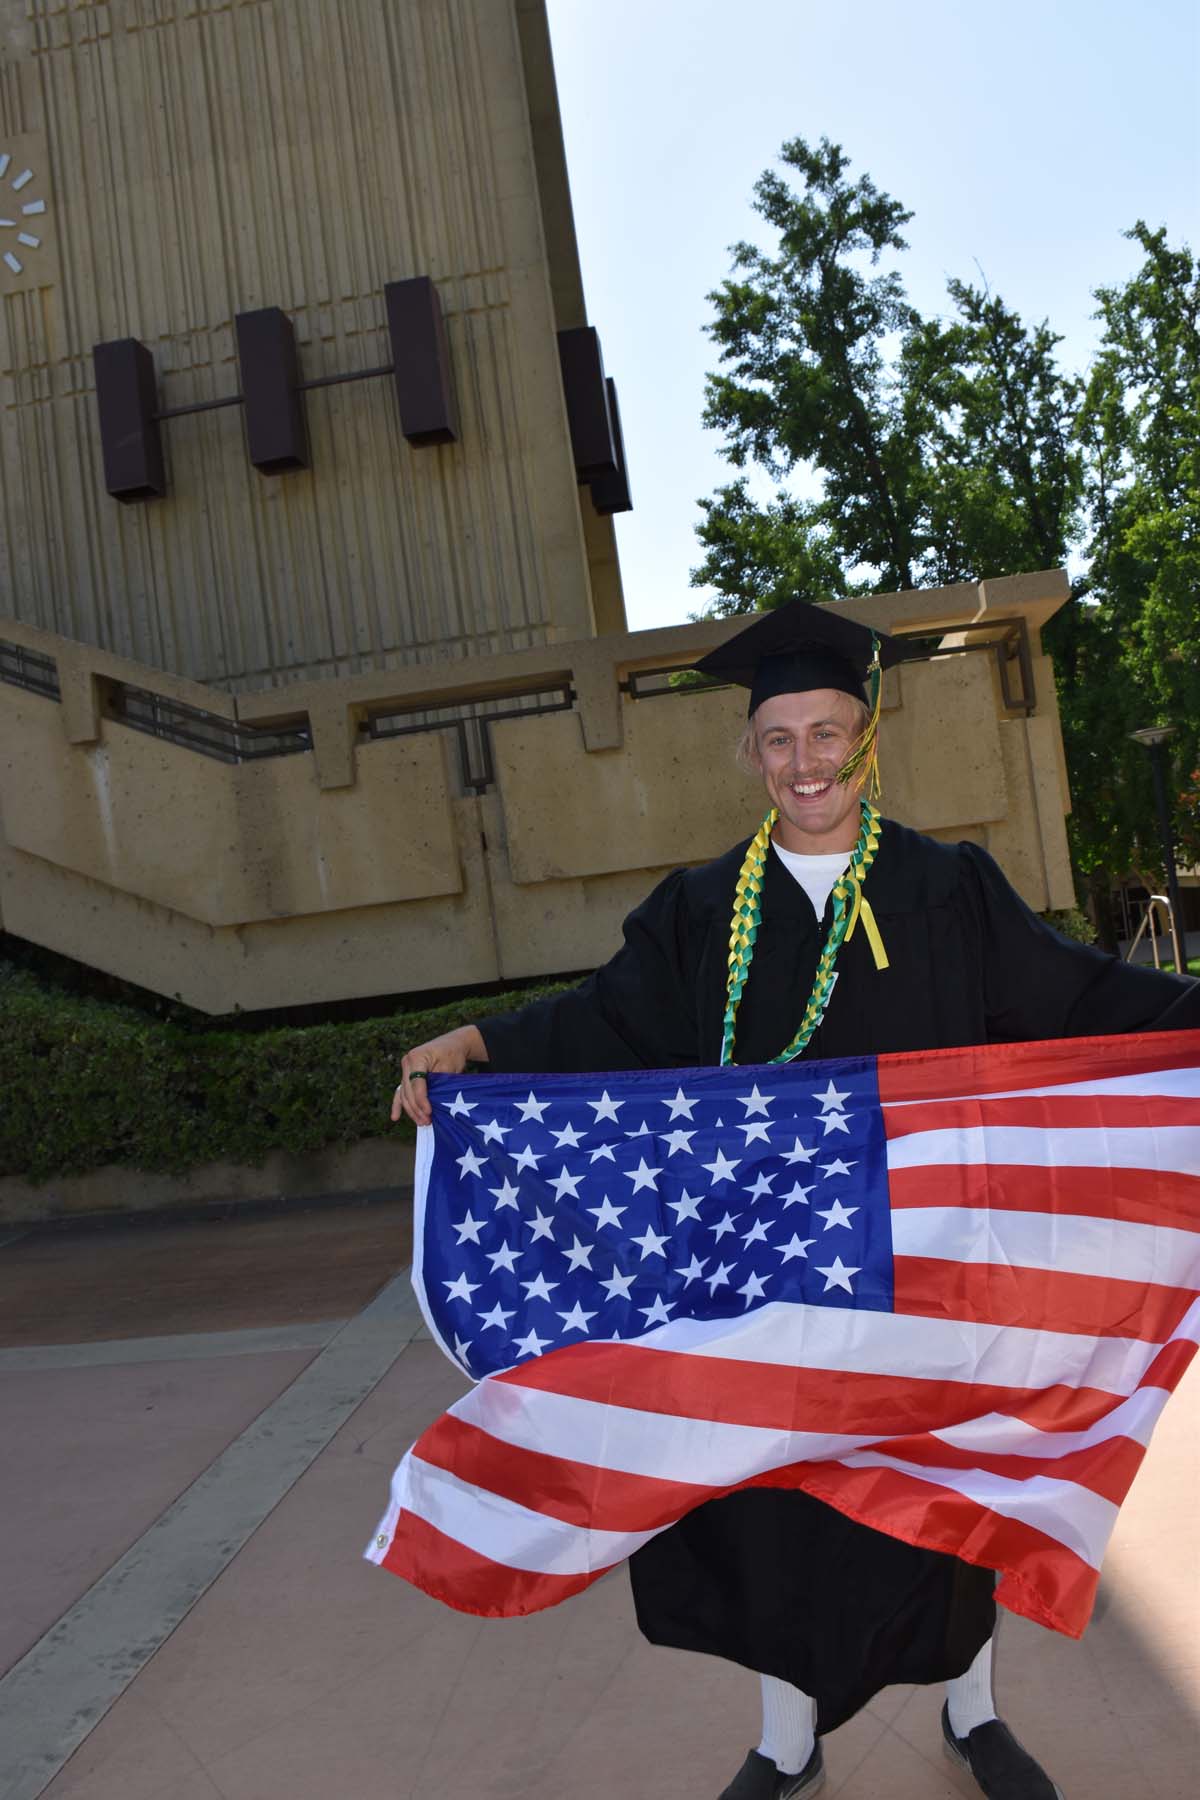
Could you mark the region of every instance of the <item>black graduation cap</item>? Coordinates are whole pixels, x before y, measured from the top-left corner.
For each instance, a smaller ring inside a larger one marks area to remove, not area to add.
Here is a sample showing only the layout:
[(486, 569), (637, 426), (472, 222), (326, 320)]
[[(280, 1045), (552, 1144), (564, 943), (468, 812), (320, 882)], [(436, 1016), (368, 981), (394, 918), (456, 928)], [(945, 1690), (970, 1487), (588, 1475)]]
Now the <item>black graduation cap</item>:
[(697, 671), (721, 681), (750, 688), (749, 713), (775, 695), (827, 688), (847, 693), (871, 706), (875, 695), (869, 696), (865, 687), (877, 653), (880, 671), (902, 661), (903, 651), (900, 640), (861, 624), (840, 610), (795, 600), (762, 615), (693, 665)]

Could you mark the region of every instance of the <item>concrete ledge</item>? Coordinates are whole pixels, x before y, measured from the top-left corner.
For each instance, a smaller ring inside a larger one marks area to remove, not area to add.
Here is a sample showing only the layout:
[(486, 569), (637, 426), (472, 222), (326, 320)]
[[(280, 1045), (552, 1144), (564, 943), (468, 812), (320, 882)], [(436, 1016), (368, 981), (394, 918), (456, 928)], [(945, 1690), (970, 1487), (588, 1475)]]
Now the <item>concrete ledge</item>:
[(414, 1143), (399, 1136), (367, 1139), (346, 1148), (333, 1148), (306, 1156), (273, 1151), (259, 1168), (220, 1161), (203, 1165), (180, 1177), (113, 1165), (81, 1175), (52, 1178), (39, 1186), (14, 1176), (0, 1178), (0, 1224), (99, 1223), (133, 1215), (161, 1215), (177, 1219), (188, 1213), (374, 1198), (412, 1186)]

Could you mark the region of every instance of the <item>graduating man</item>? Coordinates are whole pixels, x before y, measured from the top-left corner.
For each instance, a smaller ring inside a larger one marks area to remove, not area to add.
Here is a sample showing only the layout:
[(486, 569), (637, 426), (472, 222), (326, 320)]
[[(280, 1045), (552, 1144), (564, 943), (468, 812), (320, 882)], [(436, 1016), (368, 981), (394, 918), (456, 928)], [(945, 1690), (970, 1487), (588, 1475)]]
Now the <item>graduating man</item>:
[[(795, 601), (746, 627), (696, 665), (704, 673), (750, 688), (743, 760), (761, 776), (770, 806), (759, 833), (712, 863), (671, 873), (624, 922), (624, 944), (611, 961), (572, 991), (420, 1044), (405, 1055), (392, 1113), (430, 1123), (425, 1078), (484, 1062), (499, 1072), (574, 1072), (776, 1062), (1200, 1025), (1200, 983), (1137, 968), (1059, 936), (1025, 905), (984, 850), (971, 843), (944, 845), (880, 817), (873, 804), (882, 670), (900, 660), (901, 645), (833, 611)], [(720, 1800), (801, 1800), (825, 1781), (820, 1734), (834, 1730), (887, 1684), (947, 1682), (943, 1746), (992, 1800), (1061, 1800), (1061, 1792), (996, 1715), (991, 1682), (994, 1573), (860, 1525), (804, 1492), (752, 1488), (704, 1504), (636, 1551), (630, 1565), (639, 1626), (651, 1642), (720, 1655), (760, 1674), (764, 1731)]]

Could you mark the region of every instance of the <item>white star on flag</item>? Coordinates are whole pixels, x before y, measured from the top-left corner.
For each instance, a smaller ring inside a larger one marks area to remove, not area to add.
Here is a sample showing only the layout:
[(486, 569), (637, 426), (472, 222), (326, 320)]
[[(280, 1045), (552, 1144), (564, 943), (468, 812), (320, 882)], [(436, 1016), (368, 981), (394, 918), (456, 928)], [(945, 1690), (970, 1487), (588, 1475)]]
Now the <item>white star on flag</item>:
[(830, 1209), (817, 1209), (818, 1215), (826, 1220), (825, 1230), (840, 1226), (851, 1229), (851, 1217), (859, 1210), (858, 1206), (848, 1208), (839, 1200), (835, 1200)]
[(616, 1124), (618, 1112), (624, 1102), (614, 1102), (605, 1089), (599, 1101), (591, 1101), (587, 1102), (595, 1112), (597, 1124), (602, 1119), (609, 1119)]
[(659, 1323), (665, 1324), (669, 1323), (669, 1314), (674, 1308), (676, 1302), (665, 1302), (660, 1294), (654, 1300), (650, 1307), (639, 1308), (646, 1320), (647, 1326)]
[(635, 1278), (633, 1274), (623, 1274), (614, 1266), (610, 1278), (600, 1281), (599, 1285), (607, 1291), (610, 1300), (618, 1298), (628, 1301)]
[(826, 1178), (836, 1175), (849, 1176), (852, 1170), (857, 1164), (853, 1161), (849, 1163), (836, 1159), (828, 1164), (821, 1165)]
[(475, 1152), (468, 1148), (456, 1161), (461, 1172), (460, 1179), (464, 1178), (468, 1174), (479, 1177), (484, 1166), (483, 1161)]
[(480, 1284), (473, 1284), (467, 1281), (465, 1272), (454, 1281), (444, 1283), (447, 1290), (448, 1298), (459, 1299), (469, 1302), (471, 1295)]
[(813, 1190), (813, 1186), (804, 1187), (797, 1181), (788, 1194), (784, 1197), (784, 1210), (794, 1204), (808, 1203), (808, 1196)]
[(531, 1220), (526, 1221), (533, 1233), (532, 1242), (543, 1237), (553, 1241), (552, 1220), (551, 1216), (543, 1214), (539, 1207)]
[(493, 1273), (499, 1268), (503, 1267), (509, 1273), (515, 1272), (516, 1261), (524, 1253), (509, 1245), (504, 1245), (496, 1251), (488, 1253)]
[(519, 1190), (506, 1176), (501, 1186), (497, 1188), (492, 1188), (488, 1190), (495, 1198), (495, 1211), (508, 1207), (519, 1211), (518, 1201), (519, 1197)]
[(517, 1152), (508, 1153), (512, 1156), (516, 1170), (531, 1169), (535, 1171), (541, 1159), (541, 1153), (535, 1153), (530, 1145)]
[(771, 1185), (773, 1176), (760, 1171), (753, 1186), (742, 1190), (754, 1201), (772, 1193)]
[(557, 1282), (547, 1283), (544, 1274), (540, 1272), (531, 1281), (523, 1281), (519, 1284), (524, 1288), (527, 1299), (539, 1298), (548, 1301), (553, 1290), (559, 1285)]
[(696, 1135), (695, 1131), (688, 1131), (680, 1129), (663, 1134), (663, 1141), (668, 1147), (668, 1156), (680, 1153), (691, 1154), (691, 1139)]
[(856, 1267), (848, 1267), (842, 1263), (840, 1256), (837, 1256), (833, 1265), (826, 1267), (817, 1266), (817, 1272), (826, 1277), (825, 1292), (836, 1286), (843, 1289), (852, 1295), (851, 1277), (861, 1270)]
[(768, 1117), (767, 1109), (770, 1103), (774, 1100), (775, 1096), (763, 1096), (755, 1083), (750, 1094), (745, 1096), (738, 1096), (740, 1103), (747, 1108), (747, 1117), (757, 1114)]
[(752, 1272), (743, 1286), (735, 1291), (745, 1296), (745, 1304), (748, 1308), (752, 1300), (762, 1298), (765, 1291), (765, 1279), (757, 1274)]
[(685, 1218), (698, 1220), (700, 1216), (699, 1209), (700, 1202), (698, 1198), (692, 1196), (685, 1190), (678, 1201), (668, 1201), (667, 1204), (675, 1214), (677, 1224), (681, 1223)]
[(459, 1246), (468, 1240), (478, 1245), (480, 1241), (479, 1234), (485, 1221), (475, 1219), (469, 1212), (462, 1221), (451, 1221), (452, 1226), (459, 1234), (457, 1241)]
[(713, 1226), (708, 1227), (714, 1234), (717, 1241), (724, 1235), (733, 1231), (735, 1220), (728, 1210), (723, 1219)]
[(785, 1263), (798, 1258), (807, 1258), (807, 1250), (816, 1239), (800, 1240), (797, 1234), (793, 1233), (792, 1237), (786, 1245), (778, 1245), (774, 1247)]
[(684, 1278), (685, 1286), (690, 1286), (692, 1281), (701, 1276), (708, 1259), (699, 1259), (694, 1252), (690, 1262), (686, 1267), (677, 1268), (674, 1272)]
[(610, 1144), (604, 1143), (591, 1150), (589, 1154), (589, 1162), (593, 1164), (602, 1158), (615, 1162), (614, 1147)]
[(549, 1103), (538, 1101), (535, 1095), (531, 1090), (526, 1101), (517, 1103), (517, 1110), (523, 1122), (528, 1123), (530, 1119), (535, 1119), (540, 1125)]
[(576, 1148), (582, 1141), (582, 1134), (569, 1124), (560, 1131), (552, 1131), (557, 1148)]
[(643, 1188), (647, 1188), (653, 1190), (657, 1189), (657, 1178), (662, 1172), (661, 1168), (650, 1168), (642, 1157), (637, 1169), (623, 1171), (627, 1178), (631, 1179), (634, 1185), (630, 1193), (635, 1194)]
[(792, 1150), (783, 1154), (785, 1161), (789, 1164), (800, 1162), (807, 1163), (811, 1162), (815, 1154), (815, 1149), (806, 1149), (797, 1136)]
[(745, 1147), (755, 1141), (770, 1143), (770, 1121), (760, 1120), (753, 1120), (742, 1124), (738, 1127), (745, 1134), (744, 1141)]
[(729, 1284), (729, 1276), (732, 1271), (733, 1265), (727, 1265), (721, 1262), (711, 1275), (704, 1278), (709, 1287), (710, 1294), (714, 1293), (717, 1286)]
[(686, 1097), (679, 1087), (673, 1100), (666, 1100), (661, 1103), (669, 1107), (669, 1119), (673, 1119), (683, 1116), (691, 1120), (693, 1116), (693, 1110), (698, 1101)]
[(624, 1136), (628, 1139), (633, 1139), (642, 1136), (651, 1135), (651, 1131), (648, 1123), (644, 1119), (640, 1126), (635, 1129), (625, 1131)]
[(463, 1094), (460, 1090), (454, 1101), (447, 1107), (447, 1111), (450, 1116), (461, 1117), (467, 1116), (476, 1109), (476, 1103), (469, 1103), (465, 1101)]
[(756, 1219), (742, 1240), (743, 1246), (747, 1248), (754, 1242), (767, 1242), (767, 1225), (762, 1219)]
[(550, 1179), (548, 1183), (549, 1187), (553, 1189), (557, 1200), (561, 1201), (565, 1195), (569, 1195), (572, 1199), (578, 1198), (579, 1185), (583, 1179), (583, 1175), (572, 1175), (564, 1165), (560, 1171), (559, 1175)]
[(596, 1218), (598, 1230), (606, 1225), (611, 1225), (619, 1229), (622, 1215), (627, 1208), (614, 1206), (606, 1195), (600, 1207), (586, 1209)]
[(635, 1235), (631, 1237), (630, 1242), (641, 1246), (642, 1260), (652, 1255), (659, 1255), (665, 1258), (665, 1251), (663, 1247), (669, 1239), (669, 1233), (656, 1234), (651, 1226), (647, 1226), (645, 1233), (640, 1236)]
[(844, 1101), (850, 1097), (850, 1090), (838, 1091), (831, 1078), (823, 1095), (815, 1096), (823, 1111), (831, 1109), (841, 1109)]
[(568, 1260), (568, 1268), (572, 1271), (580, 1267), (591, 1268), (590, 1257), (595, 1246), (591, 1245), (586, 1246), (581, 1243), (577, 1235), (573, 1235), (572, 1247), (561, 1252)]
[(576, 1301), (570, 1312), (559, 1312), (558, 1316), (563, 1320), (563, 1332), (570, 1330), (578, 1330), (586, 1335), (588, 1331), (588, 1322), (596, 1316), (596, 1312), (584, 1312), (580, 1302)]
[(850, 1136), (850, 1129), (847, 1120), (851, 1115), (836, 1113), (825, 1114), (822, 1120), (824, 1127), (824, 1134), (828, 1135), (832, 1130), (837, 1130)]
[(493, 1119), (480, 1127), (480, 1136), (483, 1141), (501, 1143), (504, 1136), (509, 1135), (511, 1128), (500, 1126), (497, 1120)]
[(545, 1348), (552, 1340), (548, 1338), (542, 1339), (535, 1331), (531, 1330), (525, 1337), (514, 1339), (518, 1354), (523, 1356), (534, 1355), (540, 1356)]
[(732, 1179), (735, 1170), (739, 1163), (738, 1159), (731, 1160), (725, 1157), (724, 1153), (718, 1148), (715, 1161), (701, 1166), (711, 1174), (710, 1186), (714, 1186), (720, 1181)]
[(507, 1322), (514, 1314), (513, 1309), (505, 1310), (498, 1302), (493, 1308), (486, 1312), (480, 1312), (478, 1315), (484, 1328), (494, 1327), (503, 1330)]

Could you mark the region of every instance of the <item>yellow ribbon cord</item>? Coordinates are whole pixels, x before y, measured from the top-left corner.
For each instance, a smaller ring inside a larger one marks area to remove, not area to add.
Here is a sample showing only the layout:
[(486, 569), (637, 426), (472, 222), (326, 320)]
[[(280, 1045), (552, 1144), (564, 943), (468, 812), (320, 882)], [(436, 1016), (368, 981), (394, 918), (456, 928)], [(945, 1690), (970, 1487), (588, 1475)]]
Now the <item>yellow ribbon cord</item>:
[(861, 892), (861, 884), (854, 882), (855, 899), (850, 921), (847, 928), (844, 941), (849, 941), (860, 915), (877, 971), (889, 968), (889, 961), (875, 917), (869, 901)]

